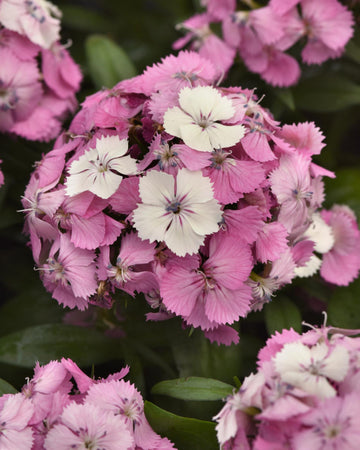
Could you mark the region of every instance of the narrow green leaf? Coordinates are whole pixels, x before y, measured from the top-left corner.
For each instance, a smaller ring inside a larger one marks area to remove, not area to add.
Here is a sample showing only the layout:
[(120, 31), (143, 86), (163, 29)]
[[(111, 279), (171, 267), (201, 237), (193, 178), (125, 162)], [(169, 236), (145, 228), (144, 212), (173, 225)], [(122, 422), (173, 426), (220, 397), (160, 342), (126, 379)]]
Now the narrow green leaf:
[(118, 357), (118, 341), (111, 339), (92, 329), (60, 324), (48, 324), (28, 328), (7, 335), (0, 338), (0, 362), (25, 367), (33, 367), (36, 361), (44, 364), (52, 360), (64, 357), (73, 359), (79, 366), (89, 366), (92, 364), (99, 364)]
[(13, 394), (17, 393), (17, 391), (11, 384), (6, 381), (2, 379), (0, 379), (0, 396), (1, 396), (5, 394)]
[(136, 75), (136, 69), (123, 49), (114, 42), (105, 36), (96, 34), (88, 37), (85, 43), (85, 48), (90, 74), (94, 83), (97, 88), (105, 87), (110, 88), (120, 81), (124, 79), (132, 77)]
[(178, 416), (162, 409), (150, 402), (146, 401), (144, 406), (145, 414), (152, 428), (161, 435), (169, 438), (175, 445), (178, 450), (218, 450), (219, 446), (216, 436), (215, 427), (215, 423), (212, 422)]
[(152, 389), (152, 394), (159, 394), (185, 400), (206, 401), (219, 400), (225, 398), (233, 392), (234, 388), (235, 387), (215, 379), (199, 377), (190, 377), (188, 378), (180, 378), (172, 380), (165, 380), (155, 385)]
[(292, 89), (296, 107), (306, 110), (321, 112), (333, 112), (355, 105), (360, 104), (360, 86), (354, 83), (348, 79), (342, 76), (330, 74), (326, 75), (322, 74), (323, 75), (304, 80)]
[(301, 331), (301, 315), (299, 310), (297, 306), (289, 299), (285, 297), (275, 297), (271, 302), (265, 305), (264, 309), (265, 317), (265, 321), (267, 330), (270, 335), (276, 331), (280, 331), (285, 328), (293, 328), (297, 331)]
[(329, 301), (328, 310), (328, 325), (336, 326), (341, 328), (358, 329), (360, 328), (360, 304), (359, 300), (360, 296), (360, 278), (346, 287), (338, 287), (334, 292)]

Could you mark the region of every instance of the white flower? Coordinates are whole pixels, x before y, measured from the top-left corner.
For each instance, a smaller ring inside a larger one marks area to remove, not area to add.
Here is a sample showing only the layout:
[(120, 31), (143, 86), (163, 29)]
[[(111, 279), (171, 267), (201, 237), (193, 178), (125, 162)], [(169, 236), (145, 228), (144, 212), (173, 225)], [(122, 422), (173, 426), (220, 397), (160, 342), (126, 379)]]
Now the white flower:
[(322, 254), (329, 252), (334, 245), (334, 235), (332, 229), (322, 218), (319, 213), (314, 213), (312, 217), (312, 222), (308, 229), (305, 231), (304, 236), (315, 242), (314, 243), (314, 250)]
[(122, 178), (120, 174), (131, 175), (136, 174), (137, 170), (135, 160), (129, 156), (124, 156), (128, 150), (128, 143), (126, 139), (121, 140), (116, 136), (102, 137), (96, 141), (96, 147), (85, 152), (77, 161), (73, 161), (70, 167), (66, 185), (66, 192), (70, 197), (86, 191), (89, 191), (104, 199), (108, 198), (116, 192), (121, 182)]
[(174, 107), (167, 110), (164, 116), (164, 127), (166, 132), (174, 136), (180, 137), (184, 143), (195, 150), (211, 152), (215, 149), (220, 148), (224, 148), (232, 146), (239, 142), (244, 135), (245, 129), (242, 125), (225, 125), (219, 122), (220, 121), (231, 119), (235, 114), (235, 110), (230, 99), (224, 97), (214, 88), (210, 86), (200, 86), (193, 88), (186, 87), (180, 91), (179, 100), (180, 107)]
[(276, 370), (279, 374), (283, 382), (288, 383), (322, 399), (329, 398), (336, 395), (336, 391), (327, 379), (339, 382), (345, 378), (349, 367), (349, 354), (347, 348), (339, 346), (330, 349), (326, 343), (319, 343), (310, 348), (299, 342), (292, 342), (284, 345), (283, 349), (274, 357), (274, 362)]
[(295, 276), (302, 278), (304, 278), (312, 276), (318, 271), (322, 263), (322, 260), (315, 255), (311, 255), (309, 260), (302, 266), (298, 266), (294, 268), (294, 272)]
[(144, 177), (140, 179), (139, 189), (142, 202), (134, 211), (133, 215), (134, 223), (139, 235), (143, 239), (149, 239), (151, 243), (156, 240), (165, 242), (170, 249), (179, 256), (196, 253), (204, 241), (205, 235), (213, 233), (218, 231), (222, 213), (220, 206), (213, 196), (212, 186), (209, 178), (203, 177), (200, 171), (193, 172), (186, 169), (180, 169), (175, 179), (172, 175), (152, 170)]

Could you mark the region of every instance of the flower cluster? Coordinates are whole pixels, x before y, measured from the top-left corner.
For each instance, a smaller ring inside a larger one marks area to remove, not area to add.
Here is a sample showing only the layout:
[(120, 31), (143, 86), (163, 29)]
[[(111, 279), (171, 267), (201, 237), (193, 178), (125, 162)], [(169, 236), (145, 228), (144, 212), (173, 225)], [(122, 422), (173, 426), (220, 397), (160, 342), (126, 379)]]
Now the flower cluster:
[[(67, 358), (60, 361), (52, 361), (44, 366), (36, 365), (33, 378), (27, 381), (20, 392), (16, 394), (5, 394), (0, 399), (0, 411), (1, 423), (0, 448), (28, 450), (50, 450), (97, 448), (105, 450), (169, 450), (174, 448), (172, 443), (166, 438), (162, 438), (152, 430), (144, 414), (144, 403), (141, 395), (134, 386), (123, 378), (129, 371), (128, 367), (104, 379), (94, 380), (81, 371), (75, 363)], [(75, 385), (70, 379), (75, 379)]]
[(45, 0), (0, 0), (0, 58), (2, 62), (0, 70), (0, 131), (13, 133), (31, 140), (48, 141), (58, 136), (61, 128), (61, 122), (67, 112), (75, 109), (77, 104), (75, 94), (78, 90), (82, 76), (78, 67), (72, 59), (64, 46), (59, 42), (60, 36), (60, 22), (61, 12), (51, 3)]
[(295, 450), (313, 449), (312, 450), (328, 449), (339, 450), (360, 448), (360, 408), (359, 404), (360, 392), (359, 382), (360, 368), (360, 338), (352, 338), (345, 335), (359, 334), (360, 330), (344, 330), (328, 327), (313, 329), (301, 335), (291, 329), (283, 331), (272, 336), (258, 354), (258, 372), (246, 377), (239, 391), (228, 398), (224, 407), (214, 419), (218, 422), (216, 427), (218, 439), (224, 450), (237, 448), (258, 450), (288, 448)]
[[(261, 8), (252, 0), (243, 0), (242, 3), (249, 6), (238, 9), (236, 0), (202, 0), (202, 4), (206, 7), (206, 12), (194, 16), (177, 26), (187, 34), (174, 43), (174, 48), (179, 49), (188, 44), (192, 50), (196, 50), (203, 56), (216, 63), (220, 76), (225, 74), (231, 66), (238, 52), (249, 71), (259, 74), (266, 82), (275, 86), (285, 87), (295, 84), (300, 76), (300, 67), (296, 59), (286, 52), (300, 41), (304, 43), (301, 56), (303, 62), (309, 64), (320, 64), (330, 58), (338, 58), (344, 51), (344, 47), (352, 36), (354, 21), (351, 12), (337, 0), (271, 0), (267, 6)], [(218, 37), (211, 29), (211, 24), (222, 23), (222, 38)]]
[(176, 57), (171, 55), (133, 79), (122, 81), (110, 90), (104, 90), (87, 98), (67, 131), (58, 138), (53, 149), (38, 164), (22, 200), (34, 258), (46, 288), (58, 302), (71, 308), (85, 309), (89, 303), (111, 307), (113, 293), (119, 289), (131, 295), (143, 293), (151, 307), (159, 311), (147, 314), (149, 320), (162, 320), (176, 315), (182, 318), (186, 326), (200, 327), (210, 340), (228, 344), (238, 341), (238, 335), (229, 325), (268, 302), (274, 292), (297, 276), (312, 276), (322, 264), (321, 275), (332, 283), (347, 284), (356, 277), (360, 268), (360, 235), (353, 213), (345, 207), (337, 206), (329, 211), (319, 211), (324, 198), (323, 176), (335, 176), (312, 162), (312, 155), (318, 155), (324, 146), (322, 133), (312, 122), (281, 126), (259, 103), (253, 92), (239, 87), (226, 88), (214, 87), (216, 72), (212, 63), (193, 52), (182, 52)]

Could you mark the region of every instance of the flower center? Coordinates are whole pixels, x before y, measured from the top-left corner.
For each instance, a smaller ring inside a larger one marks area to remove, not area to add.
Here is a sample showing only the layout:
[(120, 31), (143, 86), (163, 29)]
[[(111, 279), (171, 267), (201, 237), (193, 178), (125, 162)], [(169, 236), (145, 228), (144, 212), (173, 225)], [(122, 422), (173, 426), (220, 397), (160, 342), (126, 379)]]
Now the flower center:
[(44, 23), (46, 19), (41, 8), (32, 1), (30, 0), (26, 0), (25, 3), (27, 7), (27, 12), (36, 20), (40, 23)]
[(179, 214), (181, 211), (181, 206), (180, 202), (176, 201), (171, 202), (166, 208), (167, 213), (168, 212), (172, 212), (174, 214)]

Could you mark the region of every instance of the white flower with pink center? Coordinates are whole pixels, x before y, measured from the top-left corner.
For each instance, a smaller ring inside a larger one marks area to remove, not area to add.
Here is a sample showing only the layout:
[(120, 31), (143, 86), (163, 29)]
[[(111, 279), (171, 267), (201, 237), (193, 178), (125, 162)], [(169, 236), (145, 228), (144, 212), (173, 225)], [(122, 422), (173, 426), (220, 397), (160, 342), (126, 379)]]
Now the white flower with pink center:
[(223, 96), (214, 88), (210, 86), (199, 86), (192, 89), (187, 87), (181, 90), (179, 96), (179, 102), (180, 108), (176, 106), (167, 110), (164, 116), (164, 127), (166, 132), (183, 140), (185, 144), (194, 149), (200, 151), (212, 152), (214, 149), (231, 147), (240, 141), (245, 132), (245, 128), (241, 125), (227, 125), (220, 123), (232, 118), (235, 113), (235, 109), (232, 104), (231, 100)]
[(284, 345), (283, 349), (275, 356), (274, 361), (275, 367), (283, 382), (288, 383), (322, 399), (333, 397), (337, 394), (330, 381), (338, 382), (343, 381), (348, 371), (350, 358), (348, 350), (344, 347), (338, 346), (331, 350), (326, 343), (319, 343), (311, 348), (299, 342), (292, 342)]
[(172, 175), (155, 171), (151, 171), (144, 177), (140, 179), (139, 187), (140, 195), (142, 201), (134, 211), (133, 216), (135, 226), (141, 239), (148, 239), (152, 242), (156, 241), (164, 241), (171, 251), (180, 256), (196, 253), (204, 241), (205, 236), (218, 231), (222, 213), (219, 203), (214, 199), (212, 185), (209, 178), (203, 177), (200, 171), (192, 172), (186, 169), (180, 169), (175, 179)]
[(72, 196), (88, 191), (102, 198), (107, 199), (116, 192), (123, 178), (122, 175), (133, 175), (137, 173), (136, 161), (128, 155), (128, 143), (127, 139), (120, 140), (118, 136), (104, 136), (96, 141), (96, 147), (88, 150), (76, 161), (72, 162), (66, 184), (66, 189), (67, 195)]

